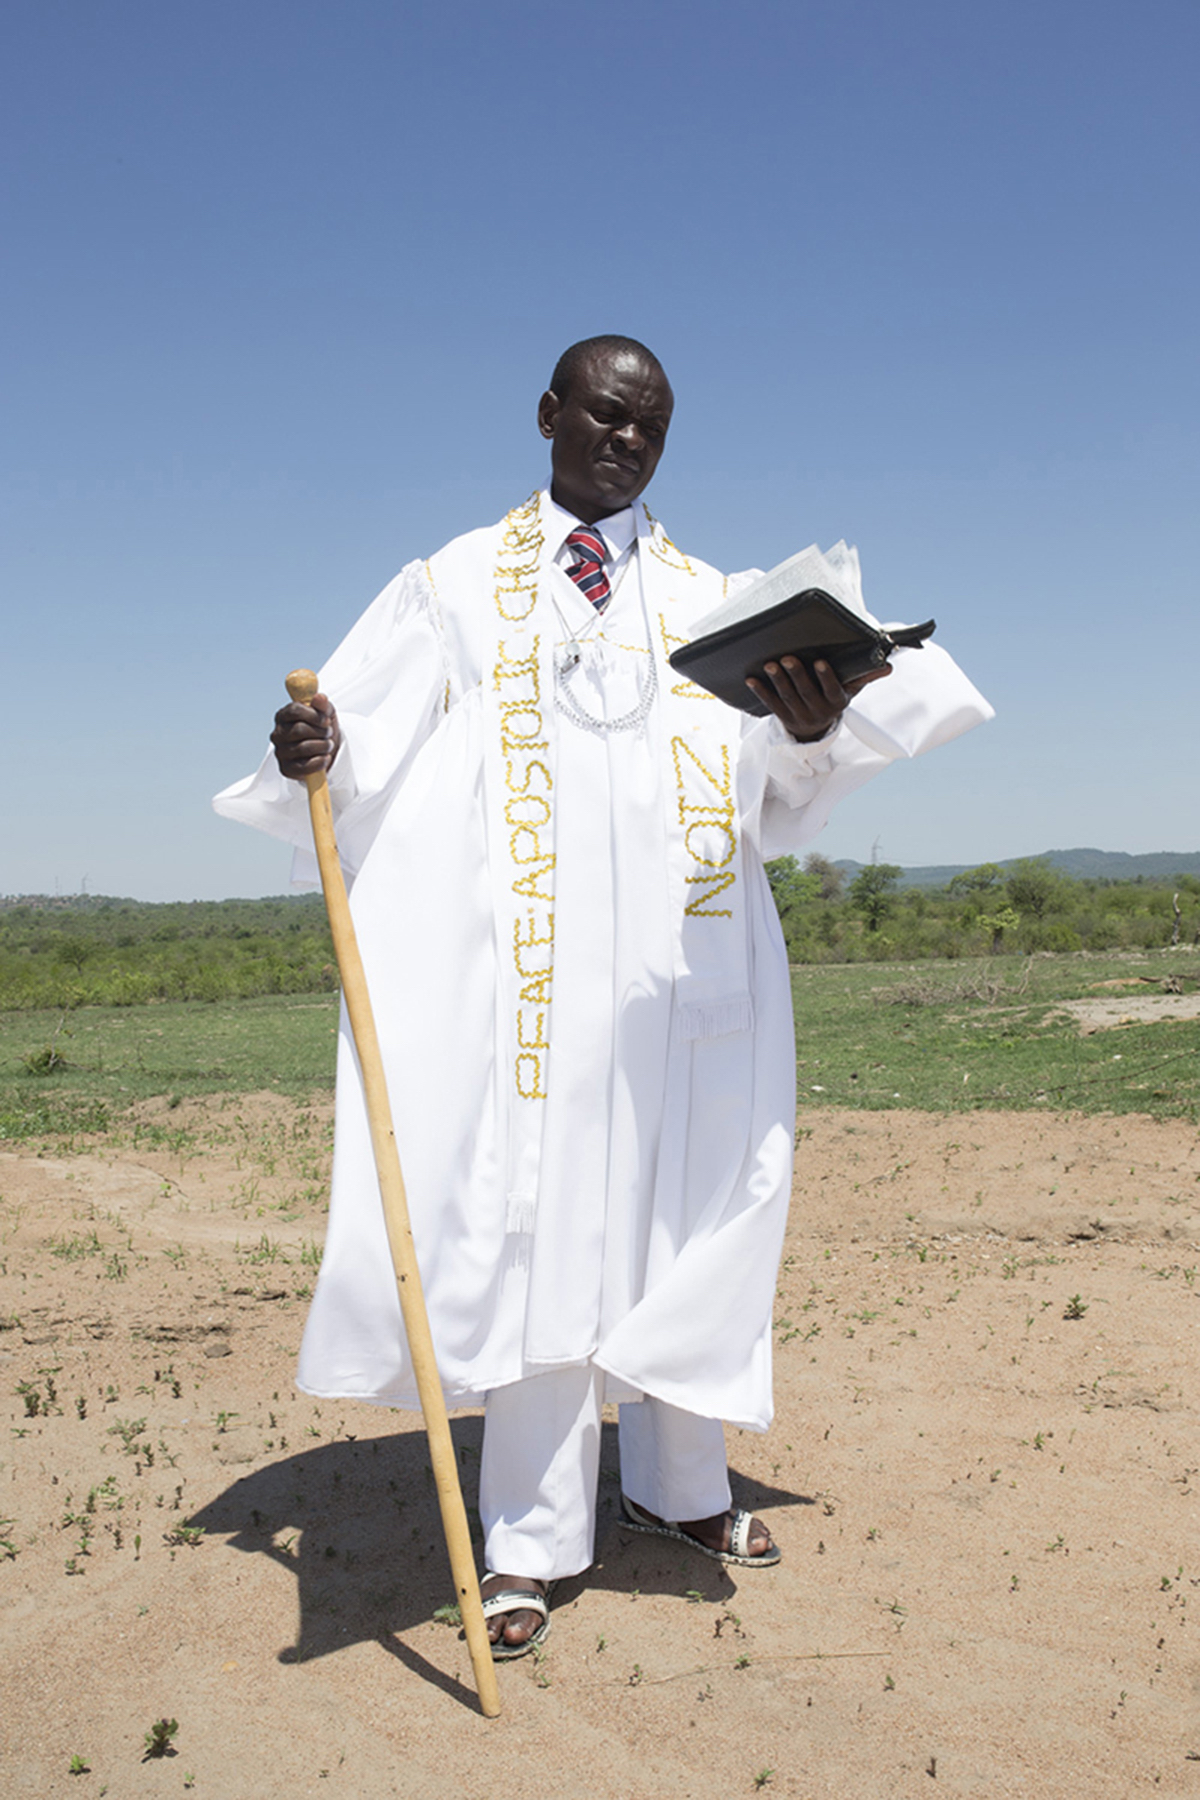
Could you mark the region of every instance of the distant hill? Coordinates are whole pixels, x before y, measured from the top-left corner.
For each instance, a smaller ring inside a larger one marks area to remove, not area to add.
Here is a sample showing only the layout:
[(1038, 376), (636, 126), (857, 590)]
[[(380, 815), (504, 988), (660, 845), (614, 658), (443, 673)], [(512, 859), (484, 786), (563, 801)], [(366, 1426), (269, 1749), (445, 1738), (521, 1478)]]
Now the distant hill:
[(124, 914), (140, 916), (144, 914), (167, 915), (185, 931), (203, 932), (205, 927), (223, 927), (238, 922), (237, 915), (244, 910), (256, 925), (278, 918), (280, 908), (286, 908), (288, 918), (309, 914), (323, 917), (324, 903), (321, 894), (308, 892), (300, 894), (290, 893), (251, 899), (234, 898), (218, 901), (171, 901), (149, 902), (126, 897), (97, 894), (45, 895), (0, 895), (0, 913), (22, 910), (50, 915), (82, 914), (97, 916)]
[[(1200, 852), (1162, 852), (1134, 855), (1085, 847), (1067, 850), (1053, 850), (1041, 853), (1033, 860), (1044, 860), (1071, 877), (1120, 881), (1143, 879), (1167, 880), (1182, 874), (1200, 875)], [(926, 866), (904, 869), (901, 886), (940, 887), (975, 864)], [(839, 859), (835, 865), (852, 878), (865, 865), (849, 859)], [(1007, 870), (1026, 858), (1013, 858), (996, 865)]]
[[(241, 924), (257, 929), (272, 929), (288, 920), (323, 917), (324, 904), (320, 893), (288, 894), (252, 899), (229, 899), (221, 901), (142, 902), (131, 898), (90, 894), (62, 895), (0, 895), (0, 915), (20, 908), (44, 914), (155, 915), (179, 927), (181, 935), (205, 935)], [(1144, 879), (1165, 881), (1182, 874), (1200, 875), (1200, 852), (1158, 852), (1138, 856), (1086, 848), (1047, 851), (1034, 858), (1013, 858), (996, 865), (1004, 871), (1022, 860), (1044, 860), (1072, 877), (1121, 881)], [(913, 867), (903, 870), (900, 886), (938, 888), (977, 863)], [(851, 859), (838, 859), (834, 865), (852, 879), (865, 865)]]

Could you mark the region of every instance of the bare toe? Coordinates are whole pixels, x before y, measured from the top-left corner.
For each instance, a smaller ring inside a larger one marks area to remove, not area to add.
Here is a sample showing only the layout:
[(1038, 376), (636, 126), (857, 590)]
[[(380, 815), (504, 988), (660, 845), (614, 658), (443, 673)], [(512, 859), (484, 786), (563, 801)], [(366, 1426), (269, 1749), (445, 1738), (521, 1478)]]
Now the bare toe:
[[(502, 1641), (507, 1645), (518, 1647), (528, 1642), (544, 1622), (541, 1614), (525, 1608), (515, 1608), (510, 1612), (494, 1615), (487, 1620), (488, 1641), (494, 1646)], [(546, 1590), (545, 1583), (537, 1579), (491, 1573), (481, 1583), (481, 1597), (485, 1600), (502, 1592), (534, 1594), (544, 1598)]]
[(769, 1530), (761, 1520), (754, 1516), (751, 1521), (747, 1542), (749, 1555), (761, 1555), (773, 1547), (773, 1543)]

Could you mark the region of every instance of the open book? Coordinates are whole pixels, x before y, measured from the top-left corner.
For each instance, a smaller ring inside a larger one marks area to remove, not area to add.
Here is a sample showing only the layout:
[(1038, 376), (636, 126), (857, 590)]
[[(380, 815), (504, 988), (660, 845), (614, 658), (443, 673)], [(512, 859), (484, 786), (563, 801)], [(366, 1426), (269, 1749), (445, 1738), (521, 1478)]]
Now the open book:
[(883, 665), (897, 647), (919, 648), (936, 628), (933, 619), (917, 626), (881, 629), (862, 604), (857, 552), (842, 541), (823, 554), (814, 544), (785, 561), (698, 622), (699, 636), (669, 656), (674, 669), (732, 706), (755, 715), (765, 715), (769, 709), (745, 683), (748, 675), (763, 679), (764, 664), (793, 654), (810, 668), (817, 659), (825, 660), (843, 682)]

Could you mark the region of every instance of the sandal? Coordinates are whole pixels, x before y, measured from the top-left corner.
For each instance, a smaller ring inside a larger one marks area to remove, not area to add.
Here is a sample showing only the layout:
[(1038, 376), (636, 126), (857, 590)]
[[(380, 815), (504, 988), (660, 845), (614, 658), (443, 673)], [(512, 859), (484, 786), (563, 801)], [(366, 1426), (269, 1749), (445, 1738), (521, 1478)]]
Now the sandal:
[(749, 1549), (752, 1515), (744, 1509), (734, 1509), (727, 1516), (731, 1517), (730, 1550), (713, 1549), (682, 1528), (677, 1521), (658, 1520), (622, 1494), (621, 1501), (623, 1520), (628, 1528), (651, 1535), (657, 1535), (683, 1542), (720, 1563), (749, 1568), (774, 1566), (782, 1560), (780, 1548), (772, 1542), (767, 1550), (759, 1554), (750, 1554)]
[[(529, 1653), (544, 1643), (550, 1631), (549, 1601), (554, 1583), (544, 1583), (545, 1594), (523, 1590), (505, 1589), (482, 1600), (482, 1609), (485, 1622), (498, 1615), (528, 1610), (541, 1616), (542, 1622), (526, 1640), (517, 1644), (506, 1643), (502, 1636), (491, 1645), (492, 1660), (497, 1662), (516, 1659)], [(495, 1577), (488, 1571), (483, 1580)]]

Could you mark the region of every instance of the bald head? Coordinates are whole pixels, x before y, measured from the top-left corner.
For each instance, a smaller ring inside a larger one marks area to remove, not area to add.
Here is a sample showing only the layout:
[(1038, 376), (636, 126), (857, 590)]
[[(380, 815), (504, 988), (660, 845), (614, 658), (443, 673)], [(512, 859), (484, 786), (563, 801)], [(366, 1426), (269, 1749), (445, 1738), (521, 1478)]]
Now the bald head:
[(658, 358), (639, 341), (619, 336), (600, 336), (572, 345), (557, 362), (550, 389), (542, 395), (538, 409), (539, 430), (552, 443), (552, 498), (584, 523), (594, 523), (630, 505), (643, 492), (659, 463), (673, 409), (673, 394)]
[(654, 369), (666, 380), (660, 361), (649, 348), (637, 340), (621, 335), (605, 334), (581, 340), (565, 350), (556, 363), (549, 386), (560, 402), (565, 401), (581, 371), (595, 353), (618, 354), (640, 362)]

